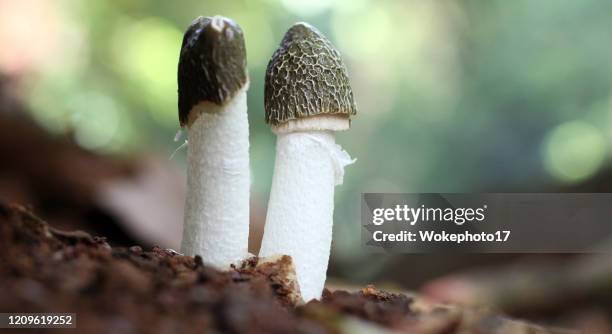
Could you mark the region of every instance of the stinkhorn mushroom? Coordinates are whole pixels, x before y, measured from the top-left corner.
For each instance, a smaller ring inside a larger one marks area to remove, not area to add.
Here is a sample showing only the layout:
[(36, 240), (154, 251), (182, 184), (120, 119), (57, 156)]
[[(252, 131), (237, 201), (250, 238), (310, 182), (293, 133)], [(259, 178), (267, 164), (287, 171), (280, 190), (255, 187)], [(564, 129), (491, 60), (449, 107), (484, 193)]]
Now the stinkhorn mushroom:
[(180, 124), (187, 132), (188, 153), (187, 188), (182, 245), (181, 250), (186, 255), (200, 255), (205, 263), (221, 269), (226, 269), (232, 264), (243, 260), (248, 254), (250, 172), (249, 167), (249, 131), (247, 113), (246, 93), (249, 83), (246, 67), (246, 55), (243, 32), (235, 22), (227, 18), (216, 16), (212, 17), (200, 17), (194, 20), (184, 35), (178, 68), (178, 99)]
[(354, 161), (335, 142), (334, 132), (350, 129), (350, 116), (357, 114), (346, 68), (339, 53), (325, 36), (309, 24), (297, 23), (290, 28), (268, 64), (265, 81), (265, 116), (273, 131), (277, 135), (276, 156), (272, 185), (260, 255), (265, 257), (277, 254), (286, 254), (292, 256), (296, 267), (298, 283), (305, 302), (320, 297), (324, 286), (331, 247), (334, 201), (334, 187), (343, 182), (344, 167)]

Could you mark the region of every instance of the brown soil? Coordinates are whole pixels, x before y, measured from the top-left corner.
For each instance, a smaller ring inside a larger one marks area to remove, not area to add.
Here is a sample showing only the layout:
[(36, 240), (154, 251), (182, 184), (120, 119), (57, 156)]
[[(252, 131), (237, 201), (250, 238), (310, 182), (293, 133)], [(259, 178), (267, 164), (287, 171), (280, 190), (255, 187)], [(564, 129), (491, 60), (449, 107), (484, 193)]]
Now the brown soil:
[(383, 292), (369, 286), (358, 292), (325, 291), (322, 300), (298, 306), (290, 256), (284, 256), (272, 261), (262, 261), (256, 258), (249, 259), (239, 268), (221, 272), (205, 266), (199, 257), (183, 256), (173, 251), (155, 247), (150, 251), (143, 251), (141, 247), (111, 248), (104, 238), (91, 236), (83, 231), (63, 232), (50, 227), (22, 206), (0, 204), (0, 244), (3, 250), (0, 257), (0, 312), (76, 312), (78, 333), (129, 333), (133, 332), (188, 333), (216, 332), (231, 333), (312, 333), (370, 331), (374, 328), (414, 333), (451, 333), (463, 331), (478, 333), (549, 333), (545, 329), (501, 317), (485, 311), (465, 310), (456, 307), (429, 305), (404, 294)]

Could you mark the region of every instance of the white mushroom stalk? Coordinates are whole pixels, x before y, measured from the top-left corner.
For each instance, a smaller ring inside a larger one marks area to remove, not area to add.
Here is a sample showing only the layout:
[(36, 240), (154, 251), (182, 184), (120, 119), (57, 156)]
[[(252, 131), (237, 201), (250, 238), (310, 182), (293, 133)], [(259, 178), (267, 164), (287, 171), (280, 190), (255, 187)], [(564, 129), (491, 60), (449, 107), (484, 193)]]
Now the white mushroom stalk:
[(297, 23), (290, 28), (268, 65), (266, 76), (265, 95), (266, 121), (271, 124), (272, 131), (277, 134), (276, 157), (272, 185), (260, 255), (264, 257), (280, 254), (292, 255), (296, 268), (298, 282), (304, 302), (320, 297), (324, 286), (331, 248), (334, 202), (334, 187), (342, 183), (345, 166), (354, 161), (335, 143), (334, 132), (350, 129), (350, 116), (357, 114), (346, 69), (337, 50), (317, 29), (305, 23)]
[(246, 56), (243, 33), (239, 26), (228, 18), (216, 17), (200, 17), (193, 22), (186, 32), (183, 41), (178, 68), (179, 116), (181, 125), (187, 132), (188, 150), (187, 190), (181, 251), (186, 255), (200, 255), (204, 263), (220, 269), (227, 269), (231, 264), (240, 262), (248, 255), (250, 169), (249, 165), (249, 134), (246, 97), (249, 79), (246, 70)]

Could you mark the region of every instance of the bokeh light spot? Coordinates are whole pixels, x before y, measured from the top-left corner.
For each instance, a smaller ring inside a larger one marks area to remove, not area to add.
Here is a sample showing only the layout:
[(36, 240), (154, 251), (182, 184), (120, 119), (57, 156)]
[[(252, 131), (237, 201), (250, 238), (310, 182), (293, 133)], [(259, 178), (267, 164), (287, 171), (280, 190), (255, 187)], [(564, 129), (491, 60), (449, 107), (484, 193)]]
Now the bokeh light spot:
[(75, 130), (75, 138), (78, 144), (89, 149), (102, 149), (110, 144), (115, 136), (118, 130), (120, 120), (118, 107), (115, 101), (111, 98), (105, 95), (94, 92), (87, 92), (75, 96), (68, 106), (71, 111), (71, 123)]
[[(390, 15), (385, 9), (381, 7), (367, 10), (366, 9), (348, 12), (338, 12), (332, 18), (332, 24), (335, 40), (341, 50), (356, 58), (366, 58), (382, 62), (388, 60), (390, 45), (397, 46), (398, 43), (393, 43), (394, 33)], [(357, 25), (353, 22), (360, 22)]]
[(544, 165), (546, 169), (552, 176), (561, 181), (566, 182), (575, 182), (583, 180), (594, 174), (603, 163), (605, 156), (605, 138), (598, 129), (587, 123), (580, 121), (572, 121), (560, 125), (551, 131), (545, 140), (543, 153)]
[(165, 126), (173, 127), (177, 125), (176, 94), (177, 89), (176, 76), (178, 57), (182, 41), (182, 32), (168, 21), (161, 18), (154, 17), (135, 22), (125, 27), (120, 27), (115, 34), (113, 44), (114, 58), (120, 72), (130, 82), (136, 85), (142, 100), (146, 102), (153, 117), (157, 122)]

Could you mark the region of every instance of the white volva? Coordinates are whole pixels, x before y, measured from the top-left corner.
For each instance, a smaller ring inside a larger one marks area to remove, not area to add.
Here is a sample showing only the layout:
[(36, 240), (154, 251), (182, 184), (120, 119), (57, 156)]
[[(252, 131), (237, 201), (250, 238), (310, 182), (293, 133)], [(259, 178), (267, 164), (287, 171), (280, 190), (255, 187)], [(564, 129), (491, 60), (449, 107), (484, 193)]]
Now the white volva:
[(201, 255), (204, 263), (226, 270), (230, 265), (244, 259), (248, 254), (250, 172), (249, 167), (249, 135), (246, 96), (247, 85), (222, 107), (208, 102), (197, 104), (189, 114), (199, 115), (188, 128), (188, 175), (183, 237), (181, 249), (185, 255)]
[(320, 297), (324, 286), (331, 246), (334, 204), (334, 186), (342, 183), (345, 165), (352, 163), (350, 157), (335, 143), (334, 134), (330, 131), (312, 131), (305, 131), (277, 133), (276, 157), (272, 185), (260, 255), (264, 257), (279, 254), (286, 254), (292, 256), (296, 268), (299, 285), (304, 302)]

